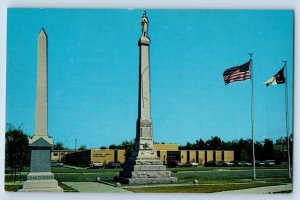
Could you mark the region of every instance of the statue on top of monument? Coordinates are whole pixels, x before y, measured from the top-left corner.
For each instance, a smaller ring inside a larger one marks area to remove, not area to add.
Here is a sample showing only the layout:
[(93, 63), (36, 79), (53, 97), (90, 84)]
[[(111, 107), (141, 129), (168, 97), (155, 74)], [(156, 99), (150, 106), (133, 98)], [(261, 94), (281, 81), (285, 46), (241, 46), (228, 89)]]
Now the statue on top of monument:
[(141, 21), (142, 31), (142, 37), (147, 37), (148, 25), (148, 19), (146, 15), (146, 11), (144, 11)]

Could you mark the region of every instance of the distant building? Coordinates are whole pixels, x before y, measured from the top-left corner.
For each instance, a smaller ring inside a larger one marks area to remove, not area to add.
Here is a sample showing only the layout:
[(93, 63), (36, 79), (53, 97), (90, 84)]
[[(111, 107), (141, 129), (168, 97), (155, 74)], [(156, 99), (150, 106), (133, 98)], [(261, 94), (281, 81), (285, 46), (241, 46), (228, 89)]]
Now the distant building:
[(85, 150), (77, 152), (74, 152), (70, 154), (66, 154), (65, 157), (65, 162), (66, 164), (75, 165), (87, 166), (91, 163), (102, 162), (100, 163), (106, 164), (109, 162), (113, 161), (123, 163), (125, 162), (125, 150), (123, 149), (88, 149), (90, 150)]
[(163, 161), (164, 161), (164, 164), (168, 165), (174, 162), (186, 163), (193, 162), (199, 163), (200, 165), (204, 165), (206, 162), (211, 161), (233, 161), (234, 159), (234, 151), (232, 150), (179, 150), (178, 144), (154, 144), (154, 149), (158, 157)]
[[(175, 162), (183, 163), (196, 162), (200, 164), (198, 165), (203, 165), (207, 162), (212, 161), (234, 161), (234, 150), (179, 150), (179, 144), (154, 144), (154, 151), (159, 158), (163, 161), (165, 165), (169, 165)], [(105, 164), (109, 162), (114, 161), (122, 163), (125, 163), (125, 149), (91, 149), (77, 152), (69, 152), (64, 154), (64, 160), (65, 164), (86, 166), (93, 162), (101, 162)]]
[(51, 150), (51, 161), (57, 161), (64, 162), (65, 156), (67, 154), (73, 153), (76, 151), (74, 150)]

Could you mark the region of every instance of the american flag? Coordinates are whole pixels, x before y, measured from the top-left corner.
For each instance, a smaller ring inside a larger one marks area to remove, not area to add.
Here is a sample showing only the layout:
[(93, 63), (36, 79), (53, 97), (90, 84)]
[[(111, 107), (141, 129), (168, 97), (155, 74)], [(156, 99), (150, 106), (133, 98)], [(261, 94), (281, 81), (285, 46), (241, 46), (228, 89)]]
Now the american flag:
[(233, 82), (237, 81), (241, 81), (252, 78), (251, 77), (250, 72), (250, 61), (249, 61), (242, 65), (230, 68), (224, 71), (223, 75), (225, 84), (226, 85)]

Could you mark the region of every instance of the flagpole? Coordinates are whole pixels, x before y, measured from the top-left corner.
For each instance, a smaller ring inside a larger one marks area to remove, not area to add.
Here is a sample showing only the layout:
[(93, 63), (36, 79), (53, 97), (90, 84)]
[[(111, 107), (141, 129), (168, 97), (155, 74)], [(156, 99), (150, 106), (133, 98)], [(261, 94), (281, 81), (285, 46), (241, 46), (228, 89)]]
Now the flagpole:
[(290, 155), (289, 138), (289, 131), (288, 114), (288, 90), (287, 85), (288, 81), (287, 83), (288, 78), (287, 71), (287, 64), (286, 66), (287, 61), (282, 61), (284, 62), (285, 72), (285, 78), (286, 76), (285, 85), (285, 106), (286, 122), (286, 126), (287, 142), (287, 147), (288, 163), (288, 174), (289, 174), (288, 178), (291, 178), (291, 172), (290, 159)]
[(249, 53), (250, 57), (250, 68), (251, 84), (251, 121), (252, 137), (252, 149), (253, 165), (253, 180), (256, 180), (256, 176), (255, 161), (255, 150), (254, 133), (254, 100), (253, 95), (254, 97), (253, 92), (253, 74), (254, 76), (252, 65), (252, 57), (253, 53)]

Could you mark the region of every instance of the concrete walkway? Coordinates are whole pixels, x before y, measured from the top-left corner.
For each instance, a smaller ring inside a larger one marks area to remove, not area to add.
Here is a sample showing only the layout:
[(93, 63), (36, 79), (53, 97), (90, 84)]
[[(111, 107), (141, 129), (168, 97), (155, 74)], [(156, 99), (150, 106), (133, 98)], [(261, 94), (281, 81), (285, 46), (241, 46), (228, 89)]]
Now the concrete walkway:
[[(113, 193), (133, 193), (129, 191), (121, 188), (108, 185), (102, 183), (94, 182), (63, 182), (63, 184), (65, 184), (71, 187), (79, 192), (92, 192)], [(235, 190), (221, 192), (217, 192), (217, 193), (228, 194), (270, 194), (275, 193), (292, 191), (292, 184), (284, 184), (286, 185), (271, 186), (252, 188), (247, 189)], [(171, 185), (169, 185), (141, 185), (137, 186), (134, 187), (167, 187)], [(192, 185), (190, 184), (172, 184), (172, 186), (188, 185)], [(128, 188), (131, 186), (124, 186), (124, 188)]]
[(118, 187), (110, 186), (102, 183), (94, 182), (61, 182), (71, 187), (79, 192), (95, 192), (112, 193), (131, 193), (131, 192)]
[(270, 194), (274, 193), (285, 192), (292, 191), (292, 184), (287, 184), (285, 185), (271, 186), (263, 187), (251, 188), (249, 189), (235, 190), (220, 192), (217, 193), (230, 194)]

